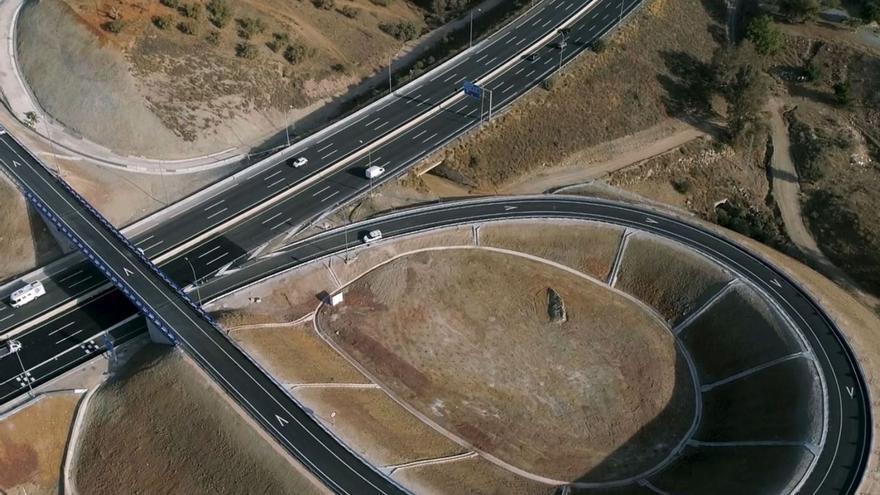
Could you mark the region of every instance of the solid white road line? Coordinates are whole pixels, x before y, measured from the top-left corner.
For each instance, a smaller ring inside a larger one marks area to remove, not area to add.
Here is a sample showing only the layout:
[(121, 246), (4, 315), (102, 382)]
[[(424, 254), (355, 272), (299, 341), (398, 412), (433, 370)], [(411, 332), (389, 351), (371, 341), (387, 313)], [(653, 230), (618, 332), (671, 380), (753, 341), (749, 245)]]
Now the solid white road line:
[(80, 285), (85, 282), (92, 279), (93, 278), (91, 275), (67, 286), (69, 290), (70, 289), (74, 288), (79, 285)]
[(222, 199), (218, 201), (203, 209), (203, 211), (206, 211), (211, 209), (219, 205), (225, 201), (225, 199)]
[(282, 173), (284, 169), (280, 169), (275, 172), (265, 177), (264, 178), (263, 180), (265, 181), (270, 179)]
[(261, 224), (265, 225), (267, 223), (275, 219), (283, 214), (285, 212), (281, 211), (283, 212), (279, 212), (272, 216), (262, 221)]
[[(219, 215), (223, 213), (228, 210), (228, 207), (221, 208), (223, 209), (218, 210), (210, 215), (209, 215), (205, 218), (210, 219)], [(285, 179), (280, 179), (283, 180)]]
[(314, 197), (320, 194), (325, 191), (331, 187), (330, 185), (325, 186), (325, 187), (313, 194), (312, 193), (312, 197)]
[(142, 248), (144, 252), (145, 252), (164, 243), (164, 240), (160, 240), (152, 244), (147, 247)]
[(138, 246), (143, 243), (155, 237), (155, 235), (151, 235), (147, 237), (143, 239), (142, 239), (135, 243), (136, 246)]
[(75, 324), (77, 322), (73, 321), (72, 321), (61, 327), (52, 331), (47, 335), (52, 335), (69, 327)]
[(215, 251), (221, 247), (221, 245), (217, 245), (209, 250), (197, 256), (197, 259), (200, 259)]
[(228, 252), (224, 252), (224, 253), (217, 257), (206, 263), (206, 265), (210, 265), (223, 258), (229, 254)]
[(60, 285), (63, 282), (80, 274), (83, 273), (83, 270), (79, 270), (58, 280), (56, 283)]
[(283, 177), (267, 185), (267, 188), (272, 188), (277, 185), (286, 181), (286, 178)]
[(322, 202), (322, 203), (330, 199), (340, 193), (339, 189), (328, 196), (319, 201)]

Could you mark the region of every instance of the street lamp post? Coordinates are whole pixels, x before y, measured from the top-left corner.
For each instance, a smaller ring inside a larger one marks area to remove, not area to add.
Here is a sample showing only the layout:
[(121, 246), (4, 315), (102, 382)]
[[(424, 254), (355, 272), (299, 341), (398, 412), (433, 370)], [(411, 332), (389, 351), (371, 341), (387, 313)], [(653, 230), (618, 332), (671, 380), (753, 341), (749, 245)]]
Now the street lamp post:
[(475, 11), (479, 12), (483, 11), (479, 8), (475, 9), (470, 10), (470, 23), (469, 38), (469, 48), (472, 47), (473, 35), (473, 21), (474, 13)]
[(200, 290), (199, 286), (197, 282), (197, 276), (193, 265), (187, 257), (183, 257), (190, 267), (193, 275), (193, 285), (196, 290), (198, 300), (201, 307), (202, 301), (200, 294)]

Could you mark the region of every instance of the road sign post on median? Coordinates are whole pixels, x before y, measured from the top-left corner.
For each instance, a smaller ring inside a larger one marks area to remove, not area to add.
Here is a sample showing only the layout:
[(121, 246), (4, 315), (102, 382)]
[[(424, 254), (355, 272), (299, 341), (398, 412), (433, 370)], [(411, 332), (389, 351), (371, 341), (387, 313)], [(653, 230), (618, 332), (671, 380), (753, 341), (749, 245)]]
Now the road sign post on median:
[(480, 120), (482, 123), (483, 117), (483, 99), (484, 93), (489, 93), (489, 120), (491, 120), (492, 110), (492, 92), (470, 81), (463, 81), (463, 90), (465, 95), (480, 100)]

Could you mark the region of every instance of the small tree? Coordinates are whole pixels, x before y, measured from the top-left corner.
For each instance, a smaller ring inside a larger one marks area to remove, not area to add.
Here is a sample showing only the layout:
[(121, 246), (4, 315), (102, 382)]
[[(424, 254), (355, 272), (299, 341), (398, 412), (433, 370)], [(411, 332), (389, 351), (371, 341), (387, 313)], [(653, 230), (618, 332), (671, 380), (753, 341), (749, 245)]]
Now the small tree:
[(335, 6), (335, 0), (312, 0), (313, 5), (318, 8), (326, 10), (332, 10)]
[(823, 77), (823, 70), (822, 65), (815, 61), (816, 60), (811, 60), (807, 67), (807, 73), (808, 79), (812, 82), (820, 82)]
[(310, 51), (305, 47), (298, 43), (292, 43), (287, 46), (284, 52), (283, 56), (289, 63), (294, 65), (303, 62), (310, 55)]
[(219, 45), (220, 41), (220, 33), (217, 31), (211, 31), (205, 38), (208, 43), (215, 46)]
[(603, 38), (602, 40), (601, 38), (596, 40), (592, 43), (591, 48), (594, 53), (600, 53), (604, 52), (607, 47), (607, 45)]
[(419, 33), (418, 27), (414, 23), (407, 21), (402, 21), (394, 23), (383, 23), (379, 25), (379, 28), (386, 33), (401, 41), (410, 41), (416, 38)]
[(835, 84), (833, 88), (836, 102), (842, 106), (847, 106), (851, 103), (852, 99), (851, 94), (851, 85), (848, 80), (844, 80)]
[(761, 15), (753, 19), (747, 27), (746, 36), (754, 45), (757, 52), (762, 55), (772, 55), (779, 51), (782, 46), (783, 36), (780, 30), (774, 26), (771, 18), (767, 15)]
[(160, 0), (160, 3), (165, 6), (170, 8), (177, 9), (179, 8), (181, 4), (180, 0)]

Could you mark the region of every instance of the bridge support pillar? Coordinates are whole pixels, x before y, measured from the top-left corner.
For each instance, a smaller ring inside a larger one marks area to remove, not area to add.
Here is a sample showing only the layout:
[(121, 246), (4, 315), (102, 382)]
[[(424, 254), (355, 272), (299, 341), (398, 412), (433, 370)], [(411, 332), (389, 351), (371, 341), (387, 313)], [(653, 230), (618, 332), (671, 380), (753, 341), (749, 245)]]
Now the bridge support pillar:
[[(59, 231), (55, 224), (41, 215), (39, 216), (55, 240), (59, 247), (65, 255), (78, 250), (76, 246), (71, 242), (68, 236)], [(37, 210), (30, 205), (29, 210), (35, 211)]]
[(153, 343), (164, 345), (175, 345), (165, 335), (153, 322), (147, 319), (148, 332), (150, 339)]

